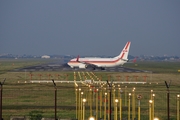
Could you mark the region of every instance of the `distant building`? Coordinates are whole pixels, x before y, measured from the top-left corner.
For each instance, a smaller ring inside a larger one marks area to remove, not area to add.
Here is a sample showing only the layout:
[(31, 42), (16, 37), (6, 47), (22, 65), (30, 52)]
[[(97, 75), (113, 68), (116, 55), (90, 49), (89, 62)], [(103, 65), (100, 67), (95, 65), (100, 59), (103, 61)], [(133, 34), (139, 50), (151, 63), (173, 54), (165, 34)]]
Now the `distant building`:
[(40, 57), (42, 58), (44, 58), (47, 59), (51, 57), (47, 55), (43, 55), (43, 56)]

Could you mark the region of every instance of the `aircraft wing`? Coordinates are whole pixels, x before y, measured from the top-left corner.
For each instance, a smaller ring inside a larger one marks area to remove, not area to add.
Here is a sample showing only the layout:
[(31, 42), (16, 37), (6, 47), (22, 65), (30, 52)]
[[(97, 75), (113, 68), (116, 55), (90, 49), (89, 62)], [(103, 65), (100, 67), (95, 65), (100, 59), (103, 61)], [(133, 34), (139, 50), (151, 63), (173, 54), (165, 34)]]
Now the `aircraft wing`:
[(79, 61), (79, 56), (78, 54), (76, 61), (83, 64), (87, 65), (87, 67), (98, 68), (98, 66), (97, 65), (86, 62), (82, 61)]

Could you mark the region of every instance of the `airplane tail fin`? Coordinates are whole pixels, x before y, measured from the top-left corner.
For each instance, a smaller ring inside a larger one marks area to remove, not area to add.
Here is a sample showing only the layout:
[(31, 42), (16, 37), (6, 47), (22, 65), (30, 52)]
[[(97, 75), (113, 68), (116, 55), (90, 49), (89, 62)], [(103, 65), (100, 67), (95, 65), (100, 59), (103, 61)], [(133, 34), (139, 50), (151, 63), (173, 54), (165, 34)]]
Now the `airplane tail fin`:
[(123, 60), (128, 61), (128, 56), (131, 42), (127, 42), (123, 49), (119, 55), (120, 56), (116, 56), (119, 58)]
[(78, 54), (76, 61), (79, 62), (79, 56)]

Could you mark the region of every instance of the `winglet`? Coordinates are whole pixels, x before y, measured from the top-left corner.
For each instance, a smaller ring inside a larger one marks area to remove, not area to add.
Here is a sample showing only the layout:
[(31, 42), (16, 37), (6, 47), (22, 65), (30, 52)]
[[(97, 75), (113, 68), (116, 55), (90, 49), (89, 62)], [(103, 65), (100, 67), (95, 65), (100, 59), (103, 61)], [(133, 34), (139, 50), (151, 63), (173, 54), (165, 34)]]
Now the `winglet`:
[(79, 62), (79, 56), (78, 54), (76, 61)]

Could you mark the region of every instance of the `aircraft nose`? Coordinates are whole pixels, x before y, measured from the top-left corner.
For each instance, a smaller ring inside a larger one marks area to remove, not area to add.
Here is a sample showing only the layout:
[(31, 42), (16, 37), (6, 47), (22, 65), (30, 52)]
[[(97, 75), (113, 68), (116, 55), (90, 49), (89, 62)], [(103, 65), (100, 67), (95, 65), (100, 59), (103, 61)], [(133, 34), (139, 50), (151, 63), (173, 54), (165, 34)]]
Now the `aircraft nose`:
[(72, 69), (73, 67), (70, 62), (67, 63)]

